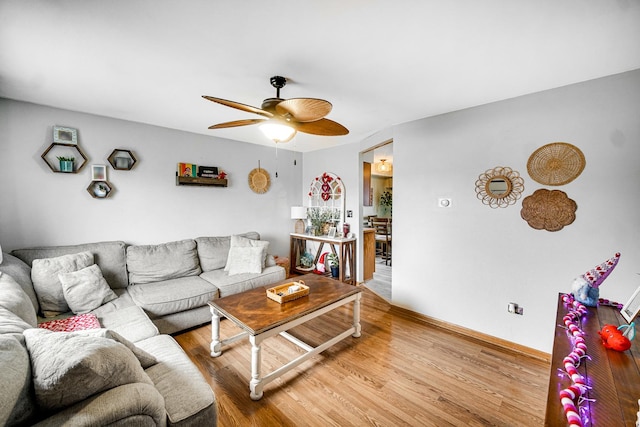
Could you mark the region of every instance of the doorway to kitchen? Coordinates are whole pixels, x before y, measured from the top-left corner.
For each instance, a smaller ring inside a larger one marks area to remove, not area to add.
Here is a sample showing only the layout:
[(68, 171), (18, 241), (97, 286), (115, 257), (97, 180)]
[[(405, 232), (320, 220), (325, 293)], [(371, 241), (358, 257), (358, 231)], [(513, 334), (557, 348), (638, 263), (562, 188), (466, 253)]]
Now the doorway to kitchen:
[(363, 245), (364, 285), (387, 301), (392, 302), (392, 287), (393, 243), (392, 235), (393, 219), (393, 141), (390, 140), (361, 153), (363, 178), (361, 219), (363, 227)]

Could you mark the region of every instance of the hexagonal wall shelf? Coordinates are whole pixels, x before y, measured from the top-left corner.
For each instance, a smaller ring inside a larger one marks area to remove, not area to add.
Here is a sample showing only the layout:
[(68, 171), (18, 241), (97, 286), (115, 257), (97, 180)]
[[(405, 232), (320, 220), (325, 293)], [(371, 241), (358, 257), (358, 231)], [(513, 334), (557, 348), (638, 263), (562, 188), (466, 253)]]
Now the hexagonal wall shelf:
[[(84, 166), (87, 163), (88, 159), (79, 146), (75, 144), (59, 143), (53, 142), (41, 155), (41, 157), (50, 168), (53, 172), (60, 173), (76, 173), (80, 171)], [(81, 164), (76, 168), (69, 172), (62, 171), (59, 167), (55, 168), (54, 164), (59, 164), (53, 162), (53, 159), (48, 158), (48, 155), (55, 158), (59, 156), (54, 156), (54, 151), (58, 151), (61, 155), (65, 155), (72, 152), (72, 150), (75, 150), (83, 160)]]
[(110, 196), (113, 189), (112, 185), (106, 181), (92, 181), (87, 188), (87, 192), (94, 198), (101, 199), (106, 198)]
[(137, 160), (135, 156), (131, 150), (121, 149), (114, 149), (108, 158), (108, 160), (112, 167), (116, 170), (131, 170), (137, 162)]

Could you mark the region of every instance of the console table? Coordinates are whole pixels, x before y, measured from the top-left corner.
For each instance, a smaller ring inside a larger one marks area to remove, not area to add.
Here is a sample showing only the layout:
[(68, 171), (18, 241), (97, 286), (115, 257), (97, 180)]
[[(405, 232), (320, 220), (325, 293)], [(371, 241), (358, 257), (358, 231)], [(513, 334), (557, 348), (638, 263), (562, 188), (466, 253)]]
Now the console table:
[[(328, 245), (332, 253), (337, 254), (340, 261), (339, 277), (337, 278), (342, 282), (355, 285), (356, 264), (355, 263), (356, 252), (355, 238), (343, 238), (337, 237), (333, 238), (326, 236), (315, 236), (304, 234), (290, 233), (290, 251), (291, 273), (306, 274), (310, 271), (301, 269), (299, 263), (300, 258), (307, 250), (307, 242), (317, 242), (318, 244), (314, 260), (314, 265), (317, 264), (320, 257), (323, 252), (324, 244)], [(331, 275), (329, 270), (325, 275)]]
[[(631, 349), (624, 352), (619, 352), (605, 348), (598, 333), (606, 323), (617, 326), (627, 324), (617, 308), (606, 306), (587, 307), (588, 311), (582, 319), (581, 328), (585, 335), (588, 358), (583, 358), (577, 370), (585, 377), (592, 388), (587, 392), (586, 397), (594, 401), (585, 401), (582, 405), (588, 409), (592, 426), (622, 426), (635, 427), (640, 396), (640, 334), (633, 340)], [(571, 382), (567, 376), (558, 376), (558, 369), (563, 369), (563, 358), (571, 352), (573, 347), (563, 323), (563, 318), (570, 310), (563, 302), (560, 294), (558, 300), (556, 325), (545, 419), (545, 426), (567, 426), (567, 421), (559, 396), (559, 392), (569, 386)], [(640, 329), (636, 324), (636, 333)]]

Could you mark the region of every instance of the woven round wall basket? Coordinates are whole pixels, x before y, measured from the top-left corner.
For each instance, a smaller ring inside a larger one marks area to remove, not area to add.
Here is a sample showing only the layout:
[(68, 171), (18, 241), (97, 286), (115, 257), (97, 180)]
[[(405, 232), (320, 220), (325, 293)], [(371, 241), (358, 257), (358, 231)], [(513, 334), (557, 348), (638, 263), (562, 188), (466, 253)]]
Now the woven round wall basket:
[(543, 146), (534, 151), (529, 158), (527, 165), (528, 172), (532, 179), (541, 184), (557, 186), (566, 184), (577, 178), (582, 172), (585, 166), (585, 158), (581, 150), (571, 144), (563, 142), (555, 142)]
[(268, 172), (264, 169), (260, 168), (255, 168), (249, 173), (248, 178), (248, 183), (251, 190), (258, 194), (262, 194), (267, 192), (270, 187), (270, 176)]

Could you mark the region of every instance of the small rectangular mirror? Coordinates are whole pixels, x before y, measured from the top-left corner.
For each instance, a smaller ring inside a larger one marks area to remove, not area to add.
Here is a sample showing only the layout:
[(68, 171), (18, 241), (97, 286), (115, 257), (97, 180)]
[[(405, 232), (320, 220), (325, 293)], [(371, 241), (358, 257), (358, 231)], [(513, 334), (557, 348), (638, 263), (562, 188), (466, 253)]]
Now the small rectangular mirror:
[(631, 323), (637, 315), (640, 310), (640, 286), (634, 293), (628, 301), (624, 305), (621, 311), (622, 316), (626, 319), (628, 323)]

